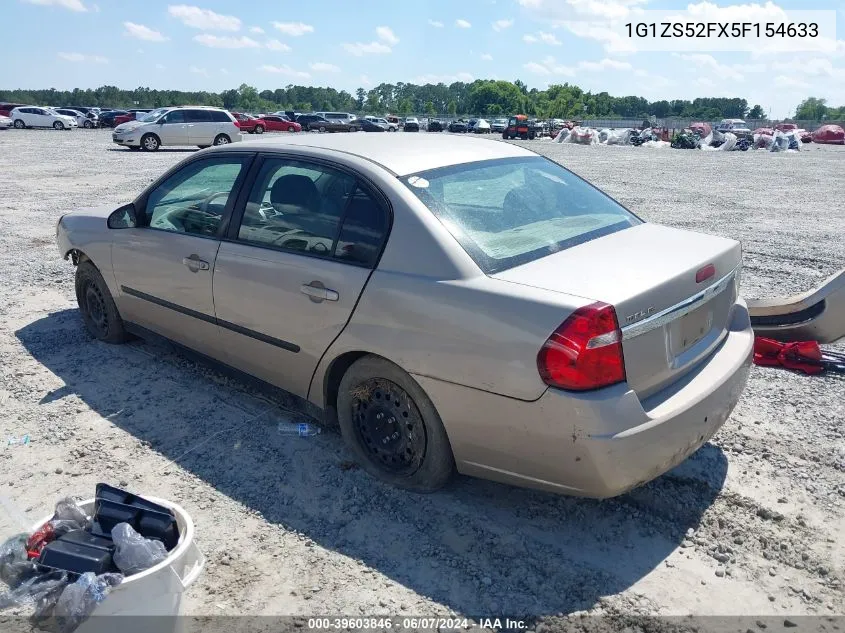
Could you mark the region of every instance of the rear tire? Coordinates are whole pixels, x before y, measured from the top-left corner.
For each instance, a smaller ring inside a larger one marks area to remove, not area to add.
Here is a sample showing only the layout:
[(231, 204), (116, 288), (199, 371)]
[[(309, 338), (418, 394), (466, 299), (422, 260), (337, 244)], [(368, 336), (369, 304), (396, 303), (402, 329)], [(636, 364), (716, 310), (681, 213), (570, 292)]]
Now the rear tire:
[(160, 145), (160, 141), (158, 137), (154, 134), (148, 133), (141, 138), (140, 145), (143, 150), (153, 152), (158, 151)]
[(325, 126), (320, 125), (318, 129), (319, 132), (322, 133), (326, 132), (326, 130)]
[(14, 125), (15, 129), (23, 129), (26, 127), (24, 121), (19, 119), (14, 120)]
[(114, 344), (125, 342), (128, 338), (123, 322), (102, 275), (90, 261), (82, 261), (77, 267), (75, 278), (75, 289), (79, 307), (86, 329), (95, 339)]
[(214, 139), (213, 144), (215, 146), (230, 144), (231, 140), (226, 134), (220, 134)]
[(434, 406), (419, 384), (397, 365), (376, 356), (365, 356), (350, 366), (340, 383), (337, 400), (338, 419), (342, 436), (364, 470), (382, 481), (398, 487), (417, 492), (433, 492), (443, 487), (453, 476), (455, 469), (454, 459), (446, 431)]
[(263, 134), (264, 132), (264, 127), (259, 125), (255, 127), (254, 132), (256, 134)]

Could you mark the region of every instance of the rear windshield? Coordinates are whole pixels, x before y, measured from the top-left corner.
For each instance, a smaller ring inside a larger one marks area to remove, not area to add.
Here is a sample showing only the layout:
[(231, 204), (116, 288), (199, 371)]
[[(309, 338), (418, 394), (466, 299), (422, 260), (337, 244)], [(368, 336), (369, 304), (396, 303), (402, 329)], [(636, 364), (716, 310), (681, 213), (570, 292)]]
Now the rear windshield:
[(406, 176), (401, 179), (438, 218), (485, 273), (491, 274), (538, 259), (547, 255), (642, 223), (639, 219), (611, 198), (568, 170), (542, 156), (533, 157), (498, 159), (446, 167)]

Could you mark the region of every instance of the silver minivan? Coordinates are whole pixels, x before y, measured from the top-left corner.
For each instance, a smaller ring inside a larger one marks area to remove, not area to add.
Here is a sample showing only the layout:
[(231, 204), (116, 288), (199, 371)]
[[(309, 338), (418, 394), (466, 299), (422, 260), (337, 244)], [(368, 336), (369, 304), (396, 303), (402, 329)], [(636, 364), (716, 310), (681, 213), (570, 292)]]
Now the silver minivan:
[(114, 130), (112, 136), (113, 142), (134, 150), (156, 151), (162, 146), (178, 146), (195, 145), (202, 148), (214, 145), (222, 145), (242, 140), (239, 127), (234, 118), (228, 111), (219, 108), (203, 107), (169, 107), (154, 110), (142, 118), (119, 125)]

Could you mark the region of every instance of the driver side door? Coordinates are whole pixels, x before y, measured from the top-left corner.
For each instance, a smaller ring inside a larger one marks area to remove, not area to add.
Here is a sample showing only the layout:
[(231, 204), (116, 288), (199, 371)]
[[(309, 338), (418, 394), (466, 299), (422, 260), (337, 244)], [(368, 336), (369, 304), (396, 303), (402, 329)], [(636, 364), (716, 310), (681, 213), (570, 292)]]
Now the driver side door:
[(117, 303), (123, 319), (212, 357), (221, 359), (219, 338), (212, 294), (212, 276), (222, 234), (254, 155), (246, 152), (228, 152), (223, 156), (215, 156), (191, 161), (159, 182), (136, 205), (137, 227), (115, 230), (112, 243), (112, 266), (119, 292)]
[(162, 145), (188, 145), (190, 144), (188, 123), (185, 110), (173, 110), (164, 117), (164, 122), (159, 126), (160, 130), (160, 136)]

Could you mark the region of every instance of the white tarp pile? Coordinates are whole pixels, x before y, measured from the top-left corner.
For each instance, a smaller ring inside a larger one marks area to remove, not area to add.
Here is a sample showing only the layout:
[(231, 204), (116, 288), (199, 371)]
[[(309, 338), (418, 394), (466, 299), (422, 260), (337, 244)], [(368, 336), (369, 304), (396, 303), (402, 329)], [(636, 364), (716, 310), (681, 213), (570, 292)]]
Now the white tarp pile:
[(599, 144), (599, 132), (593, 128), (576, 126), (571, 131), (566, 140), (561, 142), (573, 143), (586, 145)]
[(753, 137), (753, 149), (764, 149), (769, 150), (773, 143), (773, 136), (768, 134), (754, 134)]
[(599, 133), (600, 141), (601, 143), (609, 145), (629, 145), (633, 129), (629, 128), (619, 129), (604, 129)]
[[(737, 143), (737, 136), (730, 132), (722, 133), (714, 130), (699, 142), (699, 148), (708, 151), (730, 151), (734, 149)], [(714, 141), (719, 143), (721, 140), (721, 145), (714, 147), (711, 145)]]
[(775, 152), (780, 151), (789, 151), (793, 152), (801, 149), (802, 143), (796, 130), (792, 130), (788, 132), (783, 132), (777, 129), (774, 133), (769, 151)]
[(650, 140), (643, 143), (642, 147), (654, 149), (665, 149), (671, 147), (671, 143), (666, 141), (658, 140)]
[(723, 133), (724, 141), (717, 149), (721, 151), (729, 151), (733, 150), (737, 143), (737, 136), (734, 134), (729, 132)]
[(554, 141), (558, 143), (567, 142), (567, 139), (570, 134), (571, 130), (565, 127), (555, 136)]

